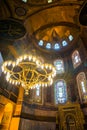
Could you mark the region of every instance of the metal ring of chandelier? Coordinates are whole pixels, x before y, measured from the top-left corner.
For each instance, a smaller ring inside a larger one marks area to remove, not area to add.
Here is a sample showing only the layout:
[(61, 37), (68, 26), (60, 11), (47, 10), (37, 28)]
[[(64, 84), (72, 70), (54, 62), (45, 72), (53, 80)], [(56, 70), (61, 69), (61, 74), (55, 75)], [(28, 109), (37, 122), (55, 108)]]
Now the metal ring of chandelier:
[(28, 94), (28, 90), (34, 88), (38, 86), (42, 87), (52, 85), (53, 81), (53, 79), (56, 75), (56, 71), (54, 66), (50, 64), (45, 63), (44, 65), (39, 59), (37, 59), (39, 58), (32, 55), (22, 55), (24, 56), (20, 56), (15, 62), (13, 61), (5, 61), (2, 66), (2, 73), (3, 71), (5, 75), (6, 73), (6, 80), (10, 83), (16, 85), (20, 85), (25, 88), (25, 93)]

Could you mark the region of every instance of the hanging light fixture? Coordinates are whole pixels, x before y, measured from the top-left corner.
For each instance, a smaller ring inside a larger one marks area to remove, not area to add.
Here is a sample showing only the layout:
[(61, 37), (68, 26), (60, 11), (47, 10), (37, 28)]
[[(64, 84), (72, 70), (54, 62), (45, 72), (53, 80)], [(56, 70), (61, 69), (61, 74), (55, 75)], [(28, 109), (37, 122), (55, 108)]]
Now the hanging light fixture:
[(46, 86), (47, 87), (48, 85), (52, 85), (53, 81), (53, 79), (56, 75), (56, 71), (54, 66), (50, 64), (44, 64), (38, 59), (39, 58), (32, 55), (22, 55), (24, 56), (20, 56), (15, 62), (13, 61), (5, 61), (2, 66), (2, 70), (6, 76), (6, 80), (10, 83), (16, 85), (21, 85), (25, 90), (25, 94), (28, 94), (29, 89), (36, 88), (38, 86), (42, 86), (42, 87)]

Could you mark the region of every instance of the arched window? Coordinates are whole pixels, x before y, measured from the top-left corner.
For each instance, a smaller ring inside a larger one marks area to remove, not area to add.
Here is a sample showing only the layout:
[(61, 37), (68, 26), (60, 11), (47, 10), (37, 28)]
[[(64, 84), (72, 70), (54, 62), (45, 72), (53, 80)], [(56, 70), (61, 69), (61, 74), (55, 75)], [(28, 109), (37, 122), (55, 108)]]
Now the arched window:
[(77, 76), (76, 80), (77, 80), (78, 89), (81, 102), (87, 102), (87, 86), (86, 77), (84, 72), (80, 72)]
[(54, 46), (55, 51), (56, 50), (60, 49), (60, 47), (59, 43), (55, 43)]
[(42, 103), (42, 87), (41, 87), (37, 85), (38, 86), (34, 89), (30, 89), (29, 92), (29, 101), (35, 103)]
[(0, 53), (0, 77), (2, 72), (1, 67), (3, 62), (3, 58), (1, 52)]
[(46, 0), (49, 2), (47, 3), (52, 3), (52, 0)]
[(43, 40), (40, 40), (38, 43), (39, 46), (43, 46), (44, 43)]
[(26, 0), (21, 0), (26, 3), (28, 1)]
[(34, 98), (35, 102), (40, 103), (42, 99), (42, 92), (40, 91), (42, 91), (40, 86), (37, 86), (35, 90), (35, 94), (33, 98)]
[(47, 49), (51, 49), (51, 43), (47, 43), (46, 46)]
[(68, 45), (67, 41), (63, 40), (62, 43), (63, 48), (64, 47)]
[(36, 96), (40, 96), (40, 88), (41, 87), (37, 86), (36, 91)]
[(72, 55), (72, 60), (74, 68), (78, 67), (81, 63), (81, 59), (78, 51), (76, 50), (75, 50)]
[(71, 42), (73, 40), (73, 36), (71, 35), (68, 36), (68, 37)]
[(61, 103), (65, 103), (67, 100), (67, 94), (66, 85), (65, 81), (61, 79), (61, 80), (56, 81), (55, 85), (54, 89), (55, 87), (55, 102), (56, 104)]
[(64, 73), (64, 65), (63, 61), (64, 60), (58, 59), (54, 61), (54, 65), (56, 69), (58, 75), (59, 74)]

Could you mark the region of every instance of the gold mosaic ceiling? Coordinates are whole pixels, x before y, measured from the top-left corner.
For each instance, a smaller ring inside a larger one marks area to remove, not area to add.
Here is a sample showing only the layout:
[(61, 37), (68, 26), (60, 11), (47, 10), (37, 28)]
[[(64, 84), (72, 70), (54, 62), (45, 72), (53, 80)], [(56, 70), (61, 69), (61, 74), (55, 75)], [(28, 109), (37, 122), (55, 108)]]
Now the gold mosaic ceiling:
[[(52, 39), (51, 34), (52, 34), (52, 30), (56, 30), (57, 34), (58, 32), (59, 37), (63, 37), (67, 31), (67, 30), (74, 35), (74, 32), (78, 32), (77, 34), (79, 35), (82, 28), (79, 22), (79, 13), (82, 7), (85, 0), (54, 0), (51, 2), (46, 1), (48, 0), (27, 0), (27, 2), (23, 2), (22, 0), (5, 0), (7, 1), (0, 0), (0, 20), (4, 20), (10, 18), (14, 20), (16, 19), (17, 20), (21, 22), (24, 26), (26, 30), (26, 33), (29, 37), (29, 39), (32, 35), (35, 36), (36, 39), (40, 38)], [(12, 44), (14, 41), (14, 40), (12, 41), (7, 42)], [(68, 26), (69, 24), (69, 28)], [(79, 31), (78, 29), (79, 27)], [(2, 50), (1, 48), (0, 50)]]

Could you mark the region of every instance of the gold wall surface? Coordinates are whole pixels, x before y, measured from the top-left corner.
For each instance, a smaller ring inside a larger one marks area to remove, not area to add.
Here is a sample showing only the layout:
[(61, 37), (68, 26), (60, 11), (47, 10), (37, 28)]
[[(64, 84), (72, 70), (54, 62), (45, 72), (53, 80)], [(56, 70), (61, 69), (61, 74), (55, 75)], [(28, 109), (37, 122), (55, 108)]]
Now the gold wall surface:
[(0, 117), (0, 130), (9, 130), (12, 118), (14, 110), (15, 110), (15, 103), (14, 103), (8, 99), (3, 96), (0, 95), (0, 107), (1, 105), (0, 110), (0, 114), (1, 112)]
[(59, 105), (58, 108), (58, 117), (57, 118), (59, 126), (59, 130), (66, 130), (70, 129), (71, 130), (84, 130), (84, 122), (85, 124), (83, 113), (81, 109), (79, 104), (77, 103), (73, 103), (67, 102), (66, 105)]

